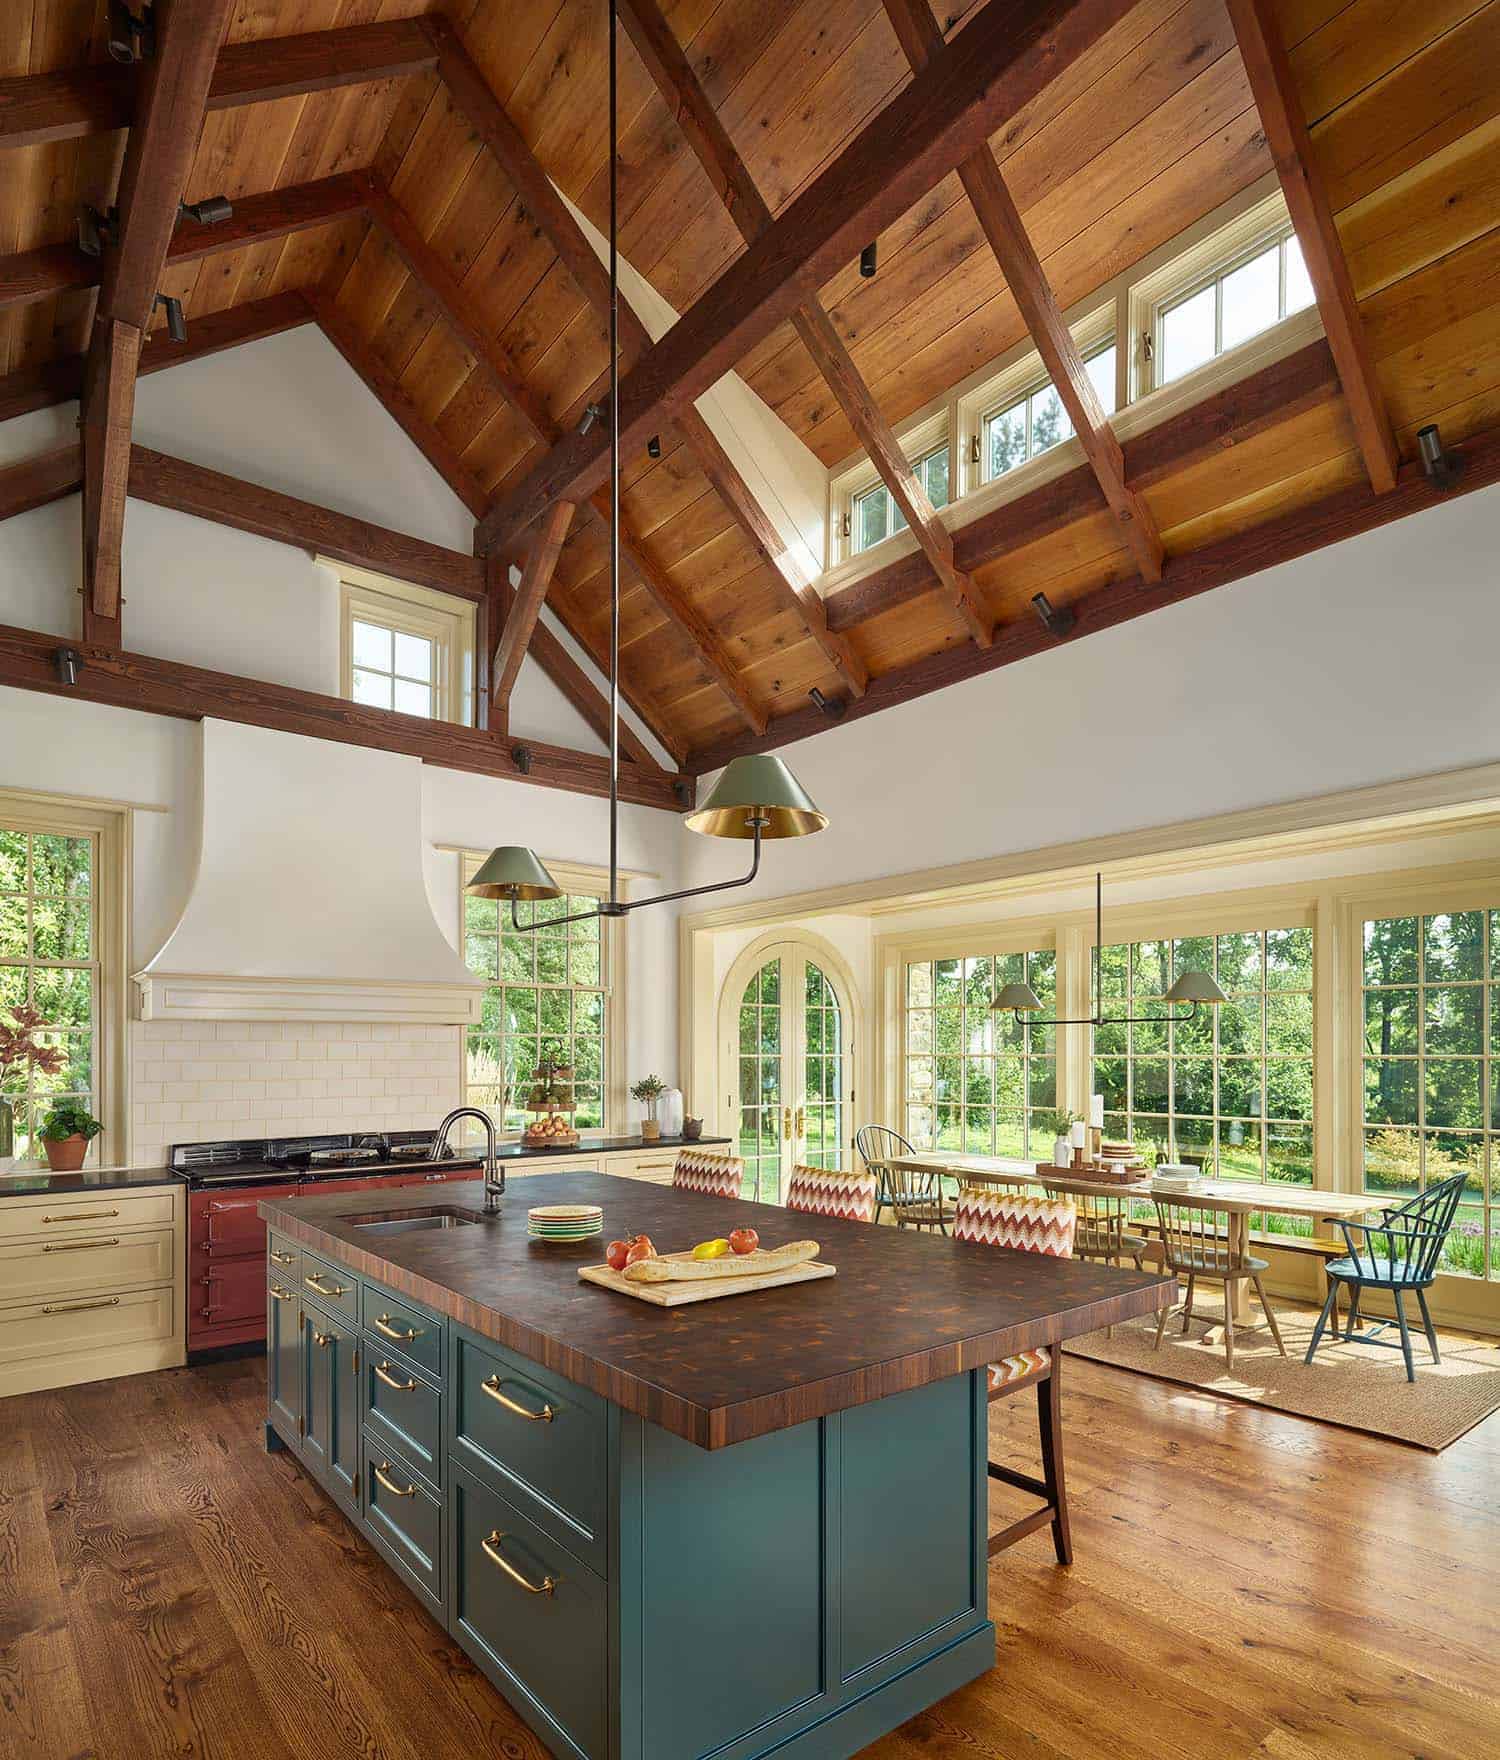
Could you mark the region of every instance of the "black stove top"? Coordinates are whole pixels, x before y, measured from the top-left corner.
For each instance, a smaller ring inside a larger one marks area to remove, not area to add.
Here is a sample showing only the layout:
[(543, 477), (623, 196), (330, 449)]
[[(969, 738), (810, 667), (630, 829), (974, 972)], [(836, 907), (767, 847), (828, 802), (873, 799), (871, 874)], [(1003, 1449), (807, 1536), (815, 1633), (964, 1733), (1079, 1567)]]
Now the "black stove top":
[[(375, 1169), (399, 1170), (404, 1165), (421, 1165), (432, 1162), (432, 1136), (426, 1132), (404, 1131), (385, 1133), (364, 1132), (281, 1139), (247, 1139), (173, 1145), (169, 1162), (170, 1168), (194, 1187), (332, 1178)], [(445, 1151), (444, 1160), (457, 1159), (451, 1146)]]

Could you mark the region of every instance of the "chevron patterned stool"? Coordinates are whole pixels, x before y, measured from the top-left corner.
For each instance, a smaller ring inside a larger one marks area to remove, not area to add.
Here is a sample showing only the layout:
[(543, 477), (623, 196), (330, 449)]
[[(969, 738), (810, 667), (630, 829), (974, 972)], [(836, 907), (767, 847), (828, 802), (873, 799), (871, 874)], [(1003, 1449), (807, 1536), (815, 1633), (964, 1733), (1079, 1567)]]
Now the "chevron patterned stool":
[(874, 1222), (879, 1186), (874, 1175), (818, 1169), (798, 1164), (793, 1169), (785, 1197), (785, 1207), (790, 1211), (863, 1222)]
[(745, 1164), (742, 1158), (703, 1151), (683, 1150), (678, 1153), (672, 1179), (672, 1187), (715, 1197), (735, 1199), (741, 1196), (745, 1170)]
[[(988, 1475), (1043, 1499), (1043, 1507), (1007, 1526), (988, 1540), (990, 1557), (1041, 1527), (1050, 1525), (1058, 1562), (1067, 1566), (1072, 1560), (1063, 1457), (1060, 1406), (1061, 1348), (1041, 1346), (1008, 1356), (988, 1365), (988, 1395), (991, 1402), (1032, 1386), (1036, 1388), (1042, 1468), (1041, 1479), (990, 1460)], [(955, 1240), (1070, 1258), (1077, 1218), (1072, 1203), (969, 1188), (959, 1193), (954, 1221)]]

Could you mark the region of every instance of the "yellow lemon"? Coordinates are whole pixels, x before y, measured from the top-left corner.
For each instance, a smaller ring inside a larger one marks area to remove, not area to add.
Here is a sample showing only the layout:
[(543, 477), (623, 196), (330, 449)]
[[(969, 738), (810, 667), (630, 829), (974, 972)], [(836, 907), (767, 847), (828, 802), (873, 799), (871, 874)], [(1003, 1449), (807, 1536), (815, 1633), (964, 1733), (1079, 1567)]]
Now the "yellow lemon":
[(722, 1238), (702, 1241), (692, 1249), (692, 1257), (697, 1260), (713, 1260), (727, 1255), (730, 1251), (729, 1240)]

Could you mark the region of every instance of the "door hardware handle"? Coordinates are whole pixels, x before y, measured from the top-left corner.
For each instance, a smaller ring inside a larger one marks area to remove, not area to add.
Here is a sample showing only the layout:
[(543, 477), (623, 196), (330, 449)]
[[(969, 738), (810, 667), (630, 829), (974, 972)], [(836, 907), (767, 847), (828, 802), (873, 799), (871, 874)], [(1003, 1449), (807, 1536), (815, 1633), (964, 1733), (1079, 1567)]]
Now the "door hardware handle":
[(314, 1329), (314, 1338), (317, 1345), (324, 1348), (336, 1342), (335, 1334), (320, 1332)]
[(116, 1306), (120, 1304), (120, 1298), (116, 1296), (98, 1300), (64, 1305), (48, 1304), (42, 1306), (43, 1315), (74, 1313)]
[(83, 1220), (101, 1219), (118, 1217), (120, 1213), (118, 1208), (60, 1215), (44, 1215), (42, 1221), (47, 1224)]
[(504, 1557), (498, 1546), (507, 1537), (497, 1530), (492, 1530), (489, 1536), (481, 1541), (481, 1548), (485, 1555), (509, 1577), (527, 1592), (533, 1594), (544, 1594), (550, 1597), (561, 1579), (546, 1575), (541, 1584), (533, 1583)]
[(328, 1286), (320, 1274), (308, 1275), (303, 1280), (306, 1286), (323, 1295), (331, 1297), (340, 1297), (347, 1292), (347, 1287), (340, 1285)]
[(272, 1284), (268, 1286), (268, 1293), (275, 1299), (282, 1301), (290, 1301), (295, 1299), (293, 1294), (280, 1285)]
[(405, 1392), (415, 1390), (417, 1386), (415, 1380), (400, 1381), (389, 1372), (390, 1368), (389, 1364), (385, 1362), (374, 1364), (374, 1371), (376, 1375), (382, 1382), (393, 1390)]
[(400, 1498), (415, 1497), (417, 1488), (413, 1485), (403, 1488), (388, 1476), (390, 1463), (386, 1461), (374, 1466), (372, 1471), (379, 1484), (393, 1495)]
[(805, 1106), (799, 1105), (796, 1111), (795, 1124), (795, 1134), (798, 1139), (805, 1137), (806, 1131)]
[(295, 1263), (297, 1255), (292, 1253), (284, 1253), (272, 1250), (269, 1256), (276, 1263), (285, 1265)]
[(511, 1399), (502, 1392), (498, 1374), (484, 1379), (481, 1383), (481, 1390), (507, 1410), (532, 1421), (551, 1422), (556, 1415), (553, 1407), (545, 1402), (540, 1411), (534, 1411)]
[(44, 1253), (65, 1252), (120, 1245), (120, 1237), (110, 1237), (105, 1239), (64, 1243), (45, 1243), (42, 1249)]
[(402, 1342), (410, 1342), (419, 1336), (419, 1330), (413, 1329), (404, 1331), (394, 1328), (390, 1323), (390, 1317), (387, 1313), (377, 1317), (374, 1322), (375, 1327), (390, 1339)]

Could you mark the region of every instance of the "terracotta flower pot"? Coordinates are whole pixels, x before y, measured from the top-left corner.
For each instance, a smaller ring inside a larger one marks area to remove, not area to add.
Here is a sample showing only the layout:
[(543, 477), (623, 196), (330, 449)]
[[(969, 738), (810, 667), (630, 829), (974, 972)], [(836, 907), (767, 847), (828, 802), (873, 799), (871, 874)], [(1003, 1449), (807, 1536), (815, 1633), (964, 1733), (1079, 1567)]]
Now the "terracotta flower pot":
[(49, 1167), (52, 1171), (69, 1172), (81, 1169), (88, 1150), (89, 1139), (80, 1132), (61, 1139), (44, 1138), (43, 1142)]

